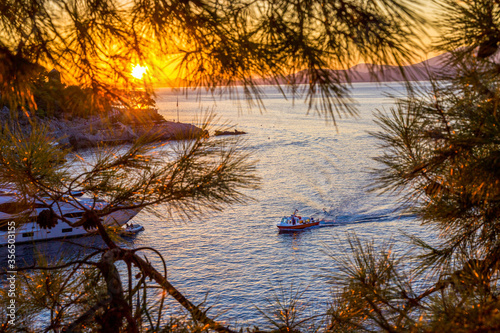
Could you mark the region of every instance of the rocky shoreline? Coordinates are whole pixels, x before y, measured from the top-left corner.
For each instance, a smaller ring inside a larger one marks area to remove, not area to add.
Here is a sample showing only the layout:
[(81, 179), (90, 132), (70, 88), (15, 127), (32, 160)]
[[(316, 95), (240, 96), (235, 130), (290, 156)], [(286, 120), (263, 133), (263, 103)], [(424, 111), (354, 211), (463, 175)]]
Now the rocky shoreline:
[(48, 125), (52, 130), (54, 137), (59, 138), (59, 142), (64, 145), (68, 145), (75, 149), (81, 149), (104, 145), (115, 145), (133, 142), (139, 138), (144, 136), (153, 137), (158, 141), (189, 139), (202, 134), (203, 130), (193, 125), (184, 123), (179, 123), (167, 121), (157, 122), (147, 122), (139, 124), (126, 124), (119, 122), (114, 122), (110, 123), (104, 122), (97, 117), (92, 119), (81, 119), (61, 122), (49, 121)]
[[(48, 127), (51, 136), (60, 144), (76, 150), (105, 145), (115, 145), (133, 142), (143, 136), (153, 137), (158, 141), (176, 140), (193, 138), (202, 134), (208, 135), (207, 132), (191, 124), (182, 123), (167, 121), (155, 111), (154, 117), (147, 116), (143, 118), (139, 117), (132, 119), (129, 117), (125, 118), (120, 116), (106, 117), (93, 116), (88, 118), (74, 118), (70, 119), (50, 118), (37, 118), (38, 121)], [(11, 119), (10, 110), (4, 107), (0, 112), (0, 120), (4, 123), (9, 123)], [(20, 117), (17, 123), (21, 126), (21, 130), (25, 131), (29, 131), (31, 126), (25, 117)]]
[(227, 131), (216, 130), (214, 134), (214, 136), (218, 136), (235, 135), (240, 135), (247, 134), (246, 132), (242, 131), (241, 131), (234, 129), (233, 131), (225, 130)]

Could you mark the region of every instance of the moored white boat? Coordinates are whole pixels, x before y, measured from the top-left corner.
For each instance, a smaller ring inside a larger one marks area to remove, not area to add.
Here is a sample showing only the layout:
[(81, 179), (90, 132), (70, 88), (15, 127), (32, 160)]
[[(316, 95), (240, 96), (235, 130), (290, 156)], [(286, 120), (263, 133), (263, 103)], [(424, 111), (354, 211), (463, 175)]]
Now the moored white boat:
[(316, 221), (313, 217), (304, 217), (297, 215), (297, 209), (291, 216), (284, 216), (281, 220), (277, 227), (281, 230), (296, 230), (303, 229), (319, 225), (320, 221)]
[[(75, 197), (79, 194), (73, 194), (74, 197), (55, 202), (40, 202), (36, 201), (30, 204), (23, 204), (17, 194), (13, 192), (4, 191), (0, 191), (0, 246), (11, 244), (16, 244), (49, 240), (53, 239), (74, 237), (87, 235), (95, 233), (96, 229), (85, 230), (82, 226), (74, 227), (59, 218), (52, 228), (42, 228), (37, 222), (40, 215), (52, 205), (57, 214), (62, 216), (72, 223), (78, 222), (84, 214), (85, 208), (92, 208), (99, 209), (105, 206), (106, 202), (83, 197)], [(120, 227), (126, 223), (136, 215), (141, 209), (126, 209), (113, 212), (107, 215), (102, 218), (103, 225)]]
[(122, 228), (122, 230), (120, 232), (121, 235), (126, 236), (132, 236), (146, 229), (141, 225), (137, 224), (134, 224), (130, 223), (132, 224), (127, 224), (125, 228)]

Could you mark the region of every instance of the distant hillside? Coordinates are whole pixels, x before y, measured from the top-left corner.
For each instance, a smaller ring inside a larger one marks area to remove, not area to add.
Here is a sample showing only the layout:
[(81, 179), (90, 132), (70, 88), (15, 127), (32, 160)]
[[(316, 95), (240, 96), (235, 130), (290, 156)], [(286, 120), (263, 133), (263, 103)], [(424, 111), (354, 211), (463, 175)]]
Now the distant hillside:
[[(396, 66), (368, 64), (364, 63), (356, 65), (347, 70), (330, 70), (339, 77), (341, 82), (347, 82), (346, 76), (351, 82), (389, 82), (410, 80), (411, 81), (420, 81), (427, 80), (431, 77), (439, 78), (445, 64), (450, 55), (446, 53), (419, 63), (401, 67)], [(309, 82), (309, 76), (306, 70), (302, 70), (293, 75), (277, 80), (281, 84), (286, 84), (293, 82), (300, 84), (304, 84)], [(191, 86), (187, 80), (177, 79), (167, 83), (159, 84), (159, 86), (174, 86), (184, 87)], [(277, 82), (274, 79), (271, 84), (268, 80), (260, 78), (255, 78), (253, 83), (263, 85), (273, 84)], [(232, 84), (242, 84), (242, 82), (237, 81)], [(374, 70), (370, 74), (370, 68)], [(404, 77), (403, 72), (405, 73), (406, 77)]]
[[(427, 80), (431, 77), (439, 77), (449, 56), (447, 53), (424, 61), (419, 63), (406, 66), (400, 68), (396, 66), (364, 64), (359, 64), (350, 68), (347, 73), (351, 80), (351, 82), (372, 82), (381, 81), (385, 82), (402, 81), (406, 79), (413, 81)], [(341, 76), (345, 75), (347, 71), (336, 71), (339, 72), (343, 72)], [(373, 74), (370, 74), (369, 69), (373, 69)]]
[[(414, 81), (428, 80), (431, 76), (439, 78), (441, 72), (449, 56), (450, 55), (445, 53), (419, 63), (401, 67), (387, 65), (359, 64), (354, 66), (347, 70), (330, 70), (339, 77), (341, 82), (347, 82), (346, 76), (352, 82), (389, 82), (409, 80)], [(281, 79), (280, 83), (284, 84), (294, 81), (299, 84), (309, 83), (309, 77), (307, 70), (303, 70), (285, 79)], [(257, 83), (266, 84), (264, 80), (257, 80)], [(372, 68), (372, 73), (369, 72)]]

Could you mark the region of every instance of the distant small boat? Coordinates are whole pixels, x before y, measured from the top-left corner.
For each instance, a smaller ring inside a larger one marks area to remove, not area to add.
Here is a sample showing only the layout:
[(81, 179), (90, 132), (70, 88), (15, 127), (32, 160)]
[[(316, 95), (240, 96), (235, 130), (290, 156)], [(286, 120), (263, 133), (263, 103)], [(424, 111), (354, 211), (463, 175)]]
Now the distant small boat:
[(136, 234), (141, 231), (145, 230), (145, 229), (142, 225), (136, 224), (134, 224), (130, 223), (132, 224), (127, 224), (126, 227), (121, 230), (121, 235), (124, 236), (132, 236)]
[(247, 133), (243, 131), (239, 131), (235, 129), (234, 131), (226, 131), (216, 130), (214, 134), (216, 136), (233, 135), (240, 135), (247, 134)]
[(281, 230), (294, 230), (303, 229), (319, 225), (321, 221), (314, 220), (314, 217), (303, 217), (297, 215), (297, 209), (291, 216), (284, 216), (281, 220), (277, 227)]

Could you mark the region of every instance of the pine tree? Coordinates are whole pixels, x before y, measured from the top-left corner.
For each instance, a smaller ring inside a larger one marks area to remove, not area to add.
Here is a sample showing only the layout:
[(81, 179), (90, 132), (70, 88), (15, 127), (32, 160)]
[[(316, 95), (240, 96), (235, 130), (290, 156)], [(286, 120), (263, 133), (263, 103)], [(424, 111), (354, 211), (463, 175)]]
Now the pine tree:
[[(439, 331), (460, 332), (483, 331), (491, 332), (500, 330), (498, 291), (500, 235), (500, 187), (499, 130), (498, 105), (500, 98), (498, 83), (500, 71), (497, 53), (500, 46), (500, 3), (496, 1), (461, 1), (437, 1), (441, 10), (441, 40), (437, 46), (439, 50), (450, 52), (438, 81), (432, 81), (429, 89), (415, 90), (388, 113), (378, 112), (380, 131), (374, 134), (380, 141), (385, 153), (375, 159), (384, 166), (374, 171), (377, 181), (375, 189), (404, 193), (404, 205), (419, 217), (424, 225), (439, 236), (435, 244), (429, 244), (414, 236), (410, 236), (415, 246), (410, 256), (397, 256), (388, 248), (376, 250), (375, 244), (363, 244), (354, 236), (350, 242), (354, 255), (351, 260), (342, 263), (344, 270), (337, 280), (339, 291), (335, 306), (331, 309), (331, 330), (374, 331)], [(408, 269), (409, 261), (414, 267)]]
[[(0, 1), (0, 99), (13, 113), (21, 109), (28, 117), (37, 109), (35, 78), (45, 68), (54, 68), (61, 73), (62, 82), (70, 87), (75, 84), (85, 93), (90, 109), (104, 111), (109, 104), (101, 101), (117, 100), (127, 105), (126, 91), (133, 91), (139, 83), (130, 76), (131, 64), (148, 65), (153, 76), (161, 76), (164, 61), (176, 62), (179, 74), (177, 81), (185, 86), (214, 90), (218, 87), (242, 85), (250, 100), (260, 104), (258, 78), (305, 96), (311, 109), (334, 121), (338, 115), (356, 114), (349, 99), (348, 77), (340, 77), (331, 68), (346, 68), (358, 62), (404, 64), (412, 59), (419, 47), (416, 35), (425, 22), (412, 1), (400, 0), (363, 1), (359, 0), (312, 1), (308, 0), (234, 1), (186, 0), (135, 0), (126, 2), (115, 0), (55, 1)], [(167, 279), (165, 267), (155, 268), (138, 252), (159, 255), (153, 248), (129, 249), (120, 246), (113, 232), (103, 227), (102, 218), (118, 209), (146, 209), (156, 204), (168, 205), (171, 211), (188, 216), (243, 200), (240, 189), (258, 186), (252, 161), (236, 144), (221, 140), (210, 140), (201, 133), (192, 140), (178, 142), (176, 150), (157, 150), (153, 138), (142, 138), (124, 152), (107, 148), (98, 151), (92, 163), (50, 144), (47, 128), (33, 121), (31, 132), (24, 132), (14, 123), (3, 126), (0, 138), (0, 184), (14, 189), (25, 196), (26, 201), (56, 201), (72, 196), (73, 189), (82, 189), (95, 198), (106, 198), (107, 204), (101, 208), (87, 208), (81, 220), (71, 225), (97, 229), (106, 246), (77, 259), (54, 264), (39, 260), (32, 266), (23, 268), (21, 289), (29, 291), (19, 305), (18, 326), (13, 329), (4, 318), (3, 330), (39, 331), (41, 325), (45, 331), (68, 331), (137, 332), (145, 329), (160, 330), (164, 298), (167, 292), (186, 309), (192, 318), (192, 326), (178, 329), (231, 331), (209, 317), (205, 311), (185, 298)], [(155, 287), (162, 289), (159, 305), (150, 308), (148, 299)], [(55, 206), (46, 215), (46, 226), (50, 226), (54, 218), (65, 219)], [(37, 322), (36, 313), (51, 313), (43, 323)], [(127, 274), (121, 274), (117, 267), (118, 262), (127, 266)], [(151, 87), (145, 79), (145, 93), (152, 95)], [(70, 166), (78, 163), (84, 171), (77, 172)]]
[[(255, 1), (164, 0), (160, 1), (136, 0), (125, 2), (114, 0), (70, 1), (3, 1), (0, 5), (0, 96), (13, 110), (20, 106), (29, 109), (37, 108), (32, 96), (35, 88), (29, 79), (41, 66), (58, 70), (68, 85), (81, 85), (83, 89), (91, 88), (96, 96), (122, 98), (121, 93), (149, 80), (138, 81), (129, 76), (133, 64), (147, 65), (152, 76), (165, 79), (172, 73), (164, 73), (165, 64), (172, 61), (176, 66), (178, 75), (175, 82), (188, 86), (214, 89), (221, 86), (243, 85), (249, 99), (259, 103), (260, 89), (255, 78), (264, 78), (267, 83), (291, 85), (293, 93), (305, 93), (311, 109), (328, 115), (334, 120), (337, 112), (356, 113), (350, 104), (347, 86), (341, 83), (346, 78), (332, 72), (329, 68), (346, 68), (359, 62), (403, 64), (411, 60), (420, 47), (415, 36), (425, 21), (417, 12), (416, 3), (407, 0), (353, 1), (338, 0), (332, 1), (287, 0)], [(308, 82), (304, 91), (295, 83)]]

